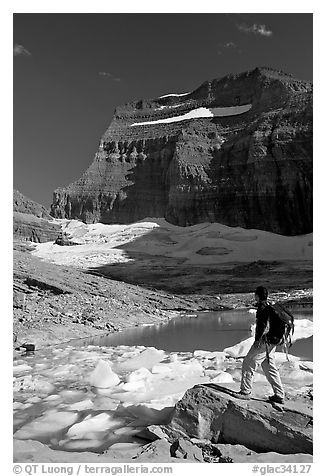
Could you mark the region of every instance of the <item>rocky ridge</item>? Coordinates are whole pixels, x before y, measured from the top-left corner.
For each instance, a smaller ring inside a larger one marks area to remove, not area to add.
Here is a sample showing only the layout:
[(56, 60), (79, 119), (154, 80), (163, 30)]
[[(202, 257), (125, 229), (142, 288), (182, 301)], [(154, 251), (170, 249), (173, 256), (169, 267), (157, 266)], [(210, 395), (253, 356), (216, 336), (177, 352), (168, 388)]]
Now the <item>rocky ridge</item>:
[(17, 212), (13, 212), (13, 234), (15, 239), (28, 241), (40, 243), (45, 242), (54, 241), (58, 236), (61, 230), (60, 226), (56, 224), (52, 223), (45, 219), (37, 217), (31, 214)]
[(226, 225), (261, 229), (288, 235), (306, 234), (312, 231), (312, 86), (309, 82), (298, 80), (289, 75), (267, 68), (257, 68), (252, 71), (207, 81), (194, 91), (184, 95), (169, 95), (150, 100), (141, 100), (117, 107), (111, 125), (102, 137), (93, 162), (81, 178), (67, 187), (55, 190), (50, 215), (59, 218), (77, 218), (89, 223), (129, 223), (147, 217), (164, 217), (173, 224), (184, 226), (205, 222), (218, 222)]
[(61, 229), (59, 225), (49, 222), (53, 219), (44, 206), (26, 197), (17, 190), (13, 190), (13, 234), (15, 239), (36, 242), (41, 242), (54, 241), (57, 237)]
[(18, 191), (14, 189), (13, 192), (13, 211), (16, 212), (34, 215), (35, 217), (42, 218), (49, 220), (53, 219), (52, 218), (47, 209), (42, 205), (30, 199)]

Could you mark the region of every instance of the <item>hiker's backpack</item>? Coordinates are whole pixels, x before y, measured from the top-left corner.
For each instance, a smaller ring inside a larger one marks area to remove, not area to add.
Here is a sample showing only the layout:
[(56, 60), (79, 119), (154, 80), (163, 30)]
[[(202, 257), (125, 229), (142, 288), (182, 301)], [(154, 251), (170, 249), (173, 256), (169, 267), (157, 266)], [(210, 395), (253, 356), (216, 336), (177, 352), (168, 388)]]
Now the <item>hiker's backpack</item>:
[(268, 343), (276, 345), (284, 345), (286, 351), (292, 345), (291, 338), (294, 332), (294, 317), (282, 304), (275, 302), (277, 303), (269, 304), (270, 312), (269, 324), (269, 328), (268, 332), (266, 336)]

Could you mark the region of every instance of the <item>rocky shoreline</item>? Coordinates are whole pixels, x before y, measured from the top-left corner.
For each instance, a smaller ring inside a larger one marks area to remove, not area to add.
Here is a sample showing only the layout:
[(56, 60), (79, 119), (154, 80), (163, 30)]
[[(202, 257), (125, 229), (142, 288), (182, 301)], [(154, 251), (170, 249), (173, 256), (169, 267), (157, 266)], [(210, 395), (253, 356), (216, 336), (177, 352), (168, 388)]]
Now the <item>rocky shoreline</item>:
[[(233, 309), (252, 306), (253, 301), (252, 292), (238, 293), (213, 293), (213, 288), (210, 294), (172, 294), (164, 290), (156, 290), (95, 275), (70, 267), (60, 266), (44, 261), (30, 254), (31, 246), (17, 241), (14, 252), (14, 312), (13, 316), (14, 346), (17, 347), (24, 343), (33, 343), (37, 348), (69, 341), (73, 339), (102, 335), (141, 325), (163, 323), (179, 315), (209, 310)], [(277, 290), (271, 293), (271, 298), (288, 302), (291, 306), (298, 304), (304, 306), (312, 306), (312, 288), (301, 289)], [(216, 288), (219, 284), (217, 279)]]

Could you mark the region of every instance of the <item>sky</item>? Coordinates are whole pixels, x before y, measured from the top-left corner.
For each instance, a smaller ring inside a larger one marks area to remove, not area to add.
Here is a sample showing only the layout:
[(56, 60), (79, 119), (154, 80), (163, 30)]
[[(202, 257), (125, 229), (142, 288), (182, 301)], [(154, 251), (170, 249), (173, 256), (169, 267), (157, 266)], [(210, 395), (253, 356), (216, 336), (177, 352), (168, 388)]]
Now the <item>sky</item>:
[(53, 191), (78, 179), (93, 160), (100, 138), (111, 122), (116, 105), (142, 98), (153, 98), (166, 94), (192, 91), (206, 80), (223, 76), (231, 72), (242, 72), (261, 66), (269, 66), (292, 74), (300, 79), (312, 80), (312, 13), (260, 13), (233, 14), (211, 13), (194, 14), (188, 13), (175, 14), (107, 13), (99, 14), (79, 13), (15, 13), (13, 17), (13, 85), (14, 141), (13, 181), (14, 187), (30, 198), (48, 207), (51, 203)]

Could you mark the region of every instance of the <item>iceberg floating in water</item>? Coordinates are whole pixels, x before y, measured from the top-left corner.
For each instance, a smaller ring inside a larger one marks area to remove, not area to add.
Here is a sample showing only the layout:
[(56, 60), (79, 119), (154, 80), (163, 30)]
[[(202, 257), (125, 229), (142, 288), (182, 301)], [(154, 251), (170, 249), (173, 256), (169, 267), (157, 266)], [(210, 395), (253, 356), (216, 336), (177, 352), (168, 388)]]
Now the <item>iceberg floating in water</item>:
[[(313, 336), (313, 322), (308, 319), (296, 319), (295, 322), (294, 333), (291, 339), (293, 343), (298, 340), (307, 338)], [(233, 346), (224, 349), (223, 351), (229, 356), (235, 358), (245, 357), (248, 352), (254, 341), (254, 337), (250, 337)]]
[(224, 349), (223, 352), (224, 352), (229, 356), (234, 358), (238, 358), (243, 357), (247, 354), (254, 341), (254, 337), (250, 337), (233, 346)]
[(130, 371), (137, 370), (141, 368), (151, 369), (155, 365), (160, 362), (164, 359), (166, 355), (163, 350), (158, 350), (152, 346), (141, 352), (141, 354), (116, 365), (114, 368), (118, 371)]
[(230, 383), (234, 382), (234, 380), (231, 374), (227, 372), (222, 371), (215, 377), (210, 381), (213, 383)]
[(71, 439), (75, 439), (90, 438), (90, 433), (96, 431), (103, 431), (113, 427), (117, 427), (122, 425), (123, 420), (119, 419), (114, 419), (106, 413), (101, 413), (93, 417), (87, 417), (81, 422), (75, 424), (68, 429), (67, 436)]
[(307, 319), (299, 319), (294, 321), (294, 333), (292, 337), (292, 342), (294, 342), (298, 340), (308, 338), (312, 336), (313, 334), (313, 323), (311, 320)]
[(110, 364), (106, 361), (100, 360), (91, 375), (89, 381), (92, 386), (100, 388), (108, 388), (116, 385), (121, 381), (118, 375), (112, 371)]

